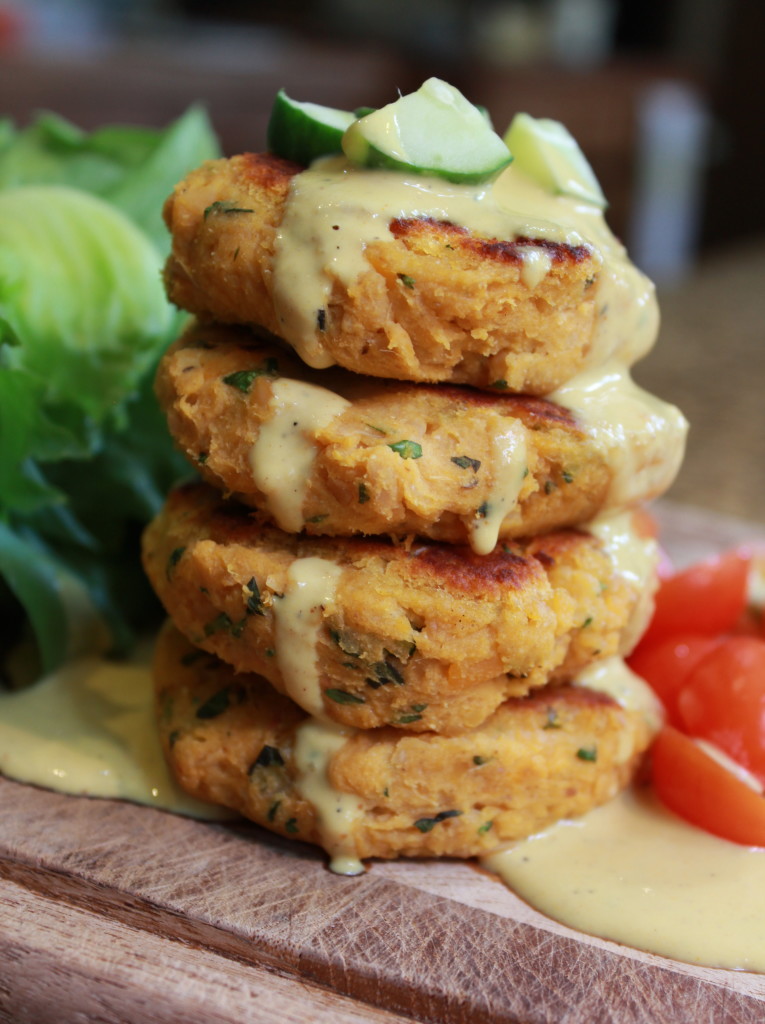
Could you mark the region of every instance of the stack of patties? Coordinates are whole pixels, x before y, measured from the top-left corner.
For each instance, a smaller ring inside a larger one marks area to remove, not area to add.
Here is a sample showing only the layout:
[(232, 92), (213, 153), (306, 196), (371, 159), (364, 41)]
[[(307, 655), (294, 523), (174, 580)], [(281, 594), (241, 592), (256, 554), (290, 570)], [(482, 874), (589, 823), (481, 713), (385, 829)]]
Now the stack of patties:
[[(652, 288), (605, 226), (601, 202), (583, 161), (526, 117), (513, 163), (492, 180), (456, 182), (397, 163), (381, 170), (376, 135), (361, 158), (333, 157), (304, 166), (270, 153), (208, 162), (179, 184), (164, 210), (174, 247), (165, 272), (169, 297), (198, 318), (161, 361), (156, 388), (172, 434), (205, 481), (176, 489), (144, 537), (145, 568), (170, 617), (156, 653), (158, 720), (167, 758), (181, 785), (195, 796), (231, 807), (271, 830), (324, 846), (337, 869), (352, 873), (367, 856), (477, 855), (607, 801), (631, 780), (659, 722), (655, 704), (621, 661), (647, 624), (655, 581), (656, 545), (637, 506), (667, 489), (681, 462), (686, 425), (678, 411), (635, 387), (627, 369), (655, 340), (658, 321)], [(528, 139), (560, 162), (562, 152), (590, 192), (556, 188), (529, 157)], [(374, 115), (396, 128), (402, 99)]]

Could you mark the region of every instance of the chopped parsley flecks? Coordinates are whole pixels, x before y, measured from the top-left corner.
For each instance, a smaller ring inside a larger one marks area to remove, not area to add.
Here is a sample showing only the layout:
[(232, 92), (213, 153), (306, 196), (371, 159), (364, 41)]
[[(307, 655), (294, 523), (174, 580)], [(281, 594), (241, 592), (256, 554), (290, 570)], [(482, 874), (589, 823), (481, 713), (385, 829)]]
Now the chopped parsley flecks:
[(544, 491), (546, 495), (550, 495), (554, 489), (555, 491), (556, 485), (551, 479), (547, 479), (544, 484)]
[(500, 390), (506, 390), (508, 387), (508, 382), (504, 379), (498, 379), (490, 384), (490, 387)]
[(481, 825), (477, 830), (478, 834), (482, 835), (488, 832), (493, 826), (493, 820), (488, 820)]
[(195, 713), (198, 719), (208, 720), (217, 717), (227, 710), (231, 703), (231, 690), (228, 685), (215, 693), (202, 703)]
[(252, 577), (248, 582), (245, 589), (249, 594), (245, 605), (247, 614), (265, 615), (265, 610), (256, 578)]
[(281, 804), (281, 800), (274, 802), (270, 807), (267, 813), (267, 818), (269, 822), (274, 822), (276, 815)]
[(406, 683), (401, 673), (396, 666), (387, 661), (378, 661), (371, 666), (375, 679), (367, 678), (366, 681), (369, 686), (376, 689), (384, 685), (393, 684), (401, 686)]
[(597, 748), (593, 746), (591, 747), (585, 747), (577, 749), (576, 755), (579, 759), (590, 762), (597, 762)]
[(382, 427), (369, 423), (364, 423), (368, 428), (382, 436), (387, 436), (388, 431)]
[(561, 724), (557, 710), (552, 707), (548, 707), (546, 713), (546, 720), (543, 729), (554, 729), (561, 728)]
[(306, 520), (307, 523), (312, 524), (318, 524), (324, 521), (329, 518), (329, 514), (328, 513), (324, 514), (318, 514), (311, 517)]
[(293, 817), (287, 820), (284, 826), (285, 830), (290, 834), (295, 834), (299, 832), (299, 827), (297, 823), (297, 819)]
[(461, 816), (463, 812), (459, 810), (449, 810), (438, 813), (435, 817), (429, 818), (421, 818), (414, 822), (414, 826), (422, 833), (426, 833), (430, 831), (439, 823), (450, 818)]
[(168, 579), (170, 579), (172, 571), (178, 563), (186, 550), (185, 546), (174, 548), (174, 550), (169, 555), (166, 568), (166, 575)]
[(581, 628), (583, 629), (588, 627), (592, 624), (593, 620), (593, 616), (588, 616), (583, 622)]
[(284, 765), (284, 760), (278, 748), (268, 745), (264, 745), (257, 757), (253, 762), (248, 771), (249, 775), (256, 767), (269, 768), (275, 766), (280, 767)]
[(208, 637), (220, 632), (227, 632), (235, 638), (240, 637), (244, 629), (246, 622), (246, 617), (235, 623), (226, 612), (222, 612), (204, 626), (204, 636)]
[(421, 445), (410, 440), (403, 440), (387, 445), (403, 459), (419, 459), (423, 453)]
[(267, 357), (260, 366), (245, 370), (236, 371), (223, 377), (222, 382), (245, 394), (249, 393), (253, 383), (258, 378), (263, 376), (274, 377), (279, 376), (278, 361), (273, 357)]
[(357, 638), (348, 632), (341, 633), (339, 630), (330, 628), (329, 633), (331, 639), (346, 655), (356, 658), (360, 657), (361, 653), (361, 646)]
[(325, 308), (320, 308), (317, 312), (316, 317), (317, 327), (319, 331), (323, 332), (326, 328), (326, 324), (327, 312)]
[(366, 484), (363, 481), (358, 483), (358, 503), (361, 504), (365, 503), (369, 501), (370, 497)]
[(232, 200), (218, 200), (206, 207), (203, 214), (203, 219), (206, 220), (209, 216), (243, 214), (249, 214), (254, 212), (253, 209), (238, 207)]
[(198, 452), (197, 459), (198, 464), (203, 465), (208, 461), (209, 453), (205, 451), (201, 452)]
[(490, 506), (489, 502), (483, 502), (476, 511), (476, 518), (486, 518), (490, 510)]
[(462, 456), (451, 457), (451, 461), (460, 468), (465, 469), (471, 468), (474, 472), (477, 472), (481, 465), (480, 460), (474, 459), (465, 455), (460, 455)]
[(416, 283), (414, 278), (409, 275), (402, 273), (398, 273), (398, 278), (404, 286), (410, 289), (414, 288)]
[(325, 696), (339, 704), (349, 705), (354, 704), (362, 704), (366, 702), (363, 698), (343, 690), (337, 689), (329, 689), (325, 691)]
[(181, 733), (179, 729), (175, 729), (169, 734), (168, 741), (169, 747), (172, 748), (180, 737)]
[(422, 720), (422, 712), (427, 709), (428, 704), (417, 704), (410, 707), (410, 712), (404, 714), (399, 717), (394, 724), (408, 724)]
[(475, 755), (472, 760), (476, 766), (482, 766), (492, 759), (489, 757), (485, 757), (481, 755)]
[(575, 477), (568, 471), (564, 470), (561, 474), (563, 481), (568, 484), (572, 483)]

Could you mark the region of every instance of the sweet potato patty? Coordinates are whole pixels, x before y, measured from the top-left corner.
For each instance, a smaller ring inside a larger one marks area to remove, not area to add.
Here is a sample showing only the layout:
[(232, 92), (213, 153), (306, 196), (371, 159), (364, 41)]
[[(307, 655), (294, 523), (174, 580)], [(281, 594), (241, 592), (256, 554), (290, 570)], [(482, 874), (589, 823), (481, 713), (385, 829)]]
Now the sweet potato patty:
[[(311, 311), (311, 341), (329, 361), (359, 373), (401, 380), (463, 383), (543, 396), (576, 374), (586, 360), (601, 311), (598, 300), (601, 259), (590, 247), (527, 237), (504, 239), (478, 236), (450, 222), (421, 216), (392, 216), (381, 236), (366, 243), (352, 282), (326, 267), (330, 288), (322, 307)], [(164, 271), (168, 296), (174, 303), (204, 319), (260, 326), (298, 346), (275, 299), (277, 240), (299, 166), (267, 154), (245, 154), (204, 164), (179, 184), (165, 204), (164, 216), (172, 237), (172, 252)], [(547, 271), (537, 279), (526, 272), (531, 253), (543, 261)], [(305, 286), (305, 273), (299, 272), (287, 283), (297, 297)]]
[[(256, 509), (279, 526), (323, 535), (384, 534), (400, 537), (412, 534), (479, 547), (480, 540), (534, 535), (590, 520), (607, 506), (615, 460), (629, 460), (642, 491), (632, 498), (645, 501), (667, 486), (674, 472), (675, 419), (655, 415), (648, 446), (641, 430), (629, 423), (622, 431), (619, 445), (608, 451), (562, 406), (531, 396), (492, 395), (466, 388), (385, 382), (333, 370), (310, 371), (284, 347), (255, 337), (243, 328), (195, 325), (164, 355), (155, 386), (175, 442), (210, 484)], [(319, 387), (348, 400), (329, 420), (312, 418), (311, 401), (323, 412)], [(274, 443), (273, 432), (291, 431), (309, 452), (298, 480), (299, 456)], [(278, 480), (271, 471), (269, 494), (257, 485), (265, 471), (282, 460), (285, 471)], [(295, 516), (285, 518), (281, 490), (288, 487), (295, 496)], [(645, 474), (648, 461), (665, 466)]]
[(229, 666), (190, 645), (173, 627), (166, 627), (159, 638), (155, 660), (158, 724), (166, 757), (180, 785), (195, 797), (228, 806), (280, 835), (316, 843), (335, 855), (338, 845), (356, 857), (439, 856), (471, 857), (544, 828), (559, 818), (579, 815), (611, 798), (630, 780), (653, 732), (650, 717), (637, 710), (627, 710), (605, 694), (574, 686), (546, 687), (527, 697), (505, 701), (482, 726), (451, 737), (432, 734), (414, 735), (389, 727), (339, 736), (326, 768), (328, 784), (351, 804), (341, 835), (328, 824), (306, 790), (297, 752), (309, 718), (292, 702), (275, 692), (260, 676), (235, 674)]
[(464, 548), (425, 541), (409, 549), (378, 539), (312, 537), (292, 534), (259, 523), (246, 508), (224, 498), (201, 483), (176, 489), (144, 535), (144, 566), (153, 587), (176, 625), (190, 640), (243, 672), (257, 672), (311, 713), (364, 729), (390, 723), (413, 730), (455, 731), (481, 723), (506, 696), (522, 694), (551, 680), (566, 680), (590, 661), (616, 654), (634, 630), (633, 616), (652, 583), (621, 572), (602, 543), (587, 532), (561, 531), (523, 543), (506, 542), (484, 557)]

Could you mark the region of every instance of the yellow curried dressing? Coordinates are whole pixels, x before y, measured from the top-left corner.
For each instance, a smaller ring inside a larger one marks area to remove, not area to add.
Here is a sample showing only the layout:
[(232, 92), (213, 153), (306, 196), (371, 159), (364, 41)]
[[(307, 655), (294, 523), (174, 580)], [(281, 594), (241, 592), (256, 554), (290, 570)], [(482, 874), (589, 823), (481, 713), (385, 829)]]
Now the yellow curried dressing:
[(328, 777), (328, 767), (332, 757), (353, 734), (355, 730), (309, 719), (299, 725), (296, 734), (294, 757), (298, 772), (296, 787), (313, 806), (317, 816), (322, 845), (330, 854), (330, 869), (337, 874), (352, 875), (363, 873), (364, 867), (357, 855), (355, 844), (351, 836), (353, 825), (363, 811), (363, 804), (357, 796), (339, 791), (332, 786)]
[(621, 657), (616, 656), (591, 663), (577, 675), (572, 685), (606, 693), (627, 710), (640, 712), (652, 730), (657, 731), (663, 723), (665, 717), (662, 704), (649, 685), (629, 668)]
[(639, 536), (632, 525), (632, 512), (606, 512), (583, 527), (599, 539), (612, 560), (615, 572), (629, 581), (640, 595), (628, 626), (622, 632), (620, 653), (626, 655), (630, 652), (647, 627), (653, 612), (653, 597), (657, 584), (656, 570), (658, 565), (659, 551), (657, 542), (652, 538)]
[(308, 713), (318, 718), (325, 716), (316, 655), (316, 647), (325, 608), (332, 604), (336, 587), (343, 570), (340, 566), (320, 557), (307, 557), (293, 561), (287, 572), (287, 583), (283, 596), (274, 600), (275, 634), (278, 666), (282, 674), (287, 695)]
[(503, 520), (514, 508), (527, 471), (527, 449), (525, 427), (519, 422), (514, 422), (503, 432), (499, 433), (493, 438), (492, 485), (482, 514), (471, 524), (470, 545), (477, 554), (489, 554), (496, 545)]
[(223, 808), (192, 799), (177, 786), (166, 767), (157, 735), (153, 707), (153, 688), (148, 654), (145, 650), (130, 663), (117, 664), (93, 657), (73, 661), (24, 690), (0, 696), (0, 771), (9, 777), (70, 794), (123, 799), (205, 819), (224, 820), (235, 816)]
[(280, 378), (272, 382), (272, 396), (269, 406), (270, 416), (262, 425), (249, 457), (254, 481), (266, 497), (266, 505), (279, 527), (288, 532), (299, 532), (304, 526), (303, 510), (308, 480), (316, 454), (316, 446), (312, 438), (312, 432), (328, 425), (334, 418), (342, 414), (350, 403), (339, 395), (325, 388), (288, 378)]
[(633, 382), (628, 369), (619, 362), (611, 360), (601, 367), (583, 372), (547, 396), (549, 400), (574, 412), (611, 469), (612, 479), (604, 503), (611, 508), (649, 499), (666, 490), (676, 476), (683, 458), (688, 425), (683, 415), (678, 409), (648, 393)]
[[(356, 168), (341, 156), (321, 159), (293, 178), (289, 199), (277, 234), (272, 293), (280, 325), (279, 332), (311, 367), (329, 367), (333, 362), (323, 346), (317, 313), (326, 308), (335, 280), (350, 287), (364, 268), (364, 249), (371, 241), (392, 238), (388, 225), (393, 219), (423, 217), (454, 223), (480, 236), (493, 239), (532, 238), (590, 248), (600, 263), (598, 293), (599, 315), (588, 360), (595, 367), (614, 354), (630, 364), (651, 349), (658, 331), (658, 309), (652, 284), (630, 261), (623, 246), (614, 238), (599, 207), (545, 190), (511, 164), (493, 183), (471, 186), (397, 172)], [(550, 261), (532, 247), (522, 247), (522, 281), (532, 289), (550, 269)]]
[(634, 788), (578, 820), (561, 822), (547, 831), (482, 859), (483, 866), (499, 875), (523, 899), (552, 918), (581, 931), (686, 962), (727, 968), (765, 972), (765, 850), (739, 846), (695, 829), (664, 809), (648, 790)]

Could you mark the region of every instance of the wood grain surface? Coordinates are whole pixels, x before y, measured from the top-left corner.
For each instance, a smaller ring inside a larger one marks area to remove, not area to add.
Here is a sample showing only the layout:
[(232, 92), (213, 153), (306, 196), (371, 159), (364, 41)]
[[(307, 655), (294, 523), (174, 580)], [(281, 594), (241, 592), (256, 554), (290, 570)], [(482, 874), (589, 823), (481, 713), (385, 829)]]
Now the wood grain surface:
[[(751, 1024), (765, 1020), (765, 976), (697, 968), (580, 935), (535, 913), (492, 877), (469, 864), (453, 862), (372, 862), (366, 875), (351, 879), (330, 874), (320, 851), (267, 834), (255, 826), (207, 824), (124, 803), (70, 797), (0, 779), (0, 1020), (35, 1024), (173, 1022), (393, 1022), (575, 1024), (670, 1022), (677, 1024)], [(663, 508), (664, 536), (679, 562), (752, 536), (750, 528), (696, 510)]]

